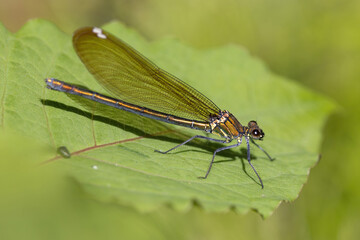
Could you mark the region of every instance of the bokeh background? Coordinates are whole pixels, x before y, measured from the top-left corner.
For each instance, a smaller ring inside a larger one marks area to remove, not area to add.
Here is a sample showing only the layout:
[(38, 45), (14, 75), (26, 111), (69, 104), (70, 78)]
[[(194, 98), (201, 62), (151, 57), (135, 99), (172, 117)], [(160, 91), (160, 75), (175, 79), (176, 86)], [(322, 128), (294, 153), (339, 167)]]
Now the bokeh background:
[[(272, 216), (264, 220), (253, 211), (243, 216), (232, 213), (209, 214), (196, 207), (185, 213), (179, 213), (166, 206), (153, 213), (140, 213), (128, 208), (115, 205), (98, 203), (82, 195), (75, 183), (70, 180), (41, 183), (43, 192), (32, 196), (27, 206), (7, 208), (7, 219), (0, 218), (0, 231), (7, 236), (29, 237), (49, 239), (61, 239), (71, 237), (145, 239), (359, 239), (360, 230), (360, 101), (360, 0), (271, 0), (257, 0), (253, 1), (237, 0), (81, 0), (0, 0), (0, 20), (10, 31), (15, 32), (30, 18), (43, 18), (52, 21), (61, 29), (70, 34), (78, 27), (88, 25), (100, 26), (112, 20), (119, 20), (136, 29), (150, 40), (171, 36), (197, 48), (208, 48), (230, 43), (242, 45), (255, 56), (263, 60), (274, 73), (290, 78), (335, 100), (339, 107), (337, 112), (330, 117), (323, 131), (324, 139), (320, 150), (322, 157), (318, 165), (312, 170), (308, 181), (297, 200), (291, 203), (282, 203)], [(10, 140), (0, 139), (0, 143)], [(55, 179), (56, 174), (48, 174)], [(16, 178), (22, 179), (20, 174)]]

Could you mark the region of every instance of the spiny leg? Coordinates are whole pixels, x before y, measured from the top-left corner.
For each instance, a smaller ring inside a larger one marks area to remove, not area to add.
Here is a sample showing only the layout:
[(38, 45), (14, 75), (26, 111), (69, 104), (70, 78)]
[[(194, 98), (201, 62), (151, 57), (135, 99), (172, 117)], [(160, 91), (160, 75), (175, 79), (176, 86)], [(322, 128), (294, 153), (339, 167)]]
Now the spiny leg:
[(205, 176), (204, 177), (200, 177), (198, 178), (206, 179), (209, 174), (212, 167), (212, 163), (213, 164), (216, 153), (217, 153), (221, 151), (236, 147), (240, 145), (242, 141), (242, 139), (240, 139), (240, 141), (236, 144), (220, 148), (215, 150), (213, 154), (213, 156), (208, 169)]
[(184, 145), (189, 142), (196, 138), (200, 138), (209, 140), (222, 143), (226, 143), (226, 140), (221, 140), (207, 137), (199, 135), (195, 135), (197, 136), (194, 136), (182, 143), (166, 151), (155, 150), (153, 151), (158, 152), (164, 154), (165, 154), (183, 145)]
[(260, 146), (251, 138), (250, 137), (251, 142), (261, 150), (270, 160), (271, 161), (275, 160), (275, 158), (273, 158)]
[(250, 150), (249, 137), (247, 137), (245, 136), (246, 141), (247, 145), (247, 158), (248, 162), (257, 176), (261, 184), (263, 190), (264, 186), (262, 180), (252, 164), (251, 165), (250, 154)]

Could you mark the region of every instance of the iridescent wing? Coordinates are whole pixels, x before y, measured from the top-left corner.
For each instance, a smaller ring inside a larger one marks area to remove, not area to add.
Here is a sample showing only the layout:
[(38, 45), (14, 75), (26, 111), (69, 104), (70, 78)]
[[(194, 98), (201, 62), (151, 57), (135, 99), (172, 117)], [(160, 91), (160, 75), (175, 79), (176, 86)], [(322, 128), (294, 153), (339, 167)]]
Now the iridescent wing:
[(126, 43), (107, 32), (99, 28), (86, 27), (78, 30), (74, 33), (73, 40), (74, 47), (78, 55), (86, 67), (95, 77), (100, 84), (115, 97), (123, 101), (178, 117), (200, 121), (209, 121), (210, 116), (218, 115), (220, 110), (213, 102), (195, 89), (174, 76), (161, 69)]

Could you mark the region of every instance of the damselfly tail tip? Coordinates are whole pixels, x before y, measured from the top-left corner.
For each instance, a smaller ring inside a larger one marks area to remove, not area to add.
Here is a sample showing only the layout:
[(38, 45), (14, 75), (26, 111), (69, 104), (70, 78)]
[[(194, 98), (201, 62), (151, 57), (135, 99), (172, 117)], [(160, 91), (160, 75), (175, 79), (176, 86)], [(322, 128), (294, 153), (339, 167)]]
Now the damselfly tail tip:
[(52, 87), (53, 81), (55, 79), (51, 78), (47, 78), (45, 79), (46, 87), (49, 89), (53, 89), (53, 85)]

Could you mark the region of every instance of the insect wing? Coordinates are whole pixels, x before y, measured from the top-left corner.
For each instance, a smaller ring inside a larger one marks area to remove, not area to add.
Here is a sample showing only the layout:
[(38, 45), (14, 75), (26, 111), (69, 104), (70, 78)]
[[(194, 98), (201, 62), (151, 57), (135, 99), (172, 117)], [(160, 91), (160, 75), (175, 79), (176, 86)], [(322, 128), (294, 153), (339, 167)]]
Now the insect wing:
[(73, 40), (74, 47), (78, 55), (84, 64), (102, 86), (116, 97), (123, 101), (178, 117), (200, 121), (208, 121), (210, 116), (217, 115), (220, 110), (213, 102), (189, 85), (158, 67), (149, 60), (127, 44), (121, 40), (99, 28), (86, 27), (78, 30), (74, 33)]

